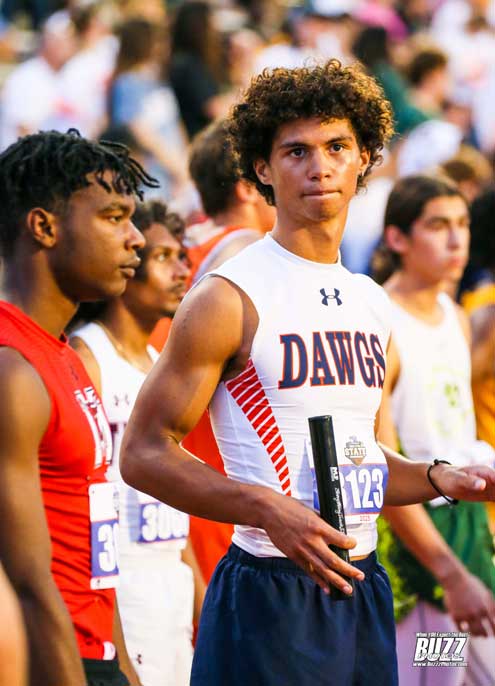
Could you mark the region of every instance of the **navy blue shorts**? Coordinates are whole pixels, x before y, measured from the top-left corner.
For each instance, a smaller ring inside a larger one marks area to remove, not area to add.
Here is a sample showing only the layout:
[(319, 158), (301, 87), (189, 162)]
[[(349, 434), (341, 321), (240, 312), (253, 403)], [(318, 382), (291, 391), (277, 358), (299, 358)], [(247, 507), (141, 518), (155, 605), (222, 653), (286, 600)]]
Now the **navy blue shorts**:
[(226, 555), (219, 563), (210, 582), (203, 607), (192, 669), (191, 686), (398, 686), (392, 595), (387, 575), (374, 554), (353, 563), (366, 574), (365, 580), (356, 584), (355, 596), (352, 600), (334, 601), (321, 590), (302, 569), (286, 558), (257, 558), (232, 545)]

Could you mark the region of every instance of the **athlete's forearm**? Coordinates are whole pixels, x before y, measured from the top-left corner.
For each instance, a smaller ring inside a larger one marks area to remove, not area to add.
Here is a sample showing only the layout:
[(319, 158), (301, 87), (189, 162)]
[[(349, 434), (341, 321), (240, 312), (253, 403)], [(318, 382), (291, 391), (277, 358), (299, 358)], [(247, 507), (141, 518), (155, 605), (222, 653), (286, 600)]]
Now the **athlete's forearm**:
[(23, 613), (28, 637), (30, 665), (30, 686), (84, 686), (86, 681), (77, 644), (73, 625), (70, 616), (57, 588), (51, 578), (42, 583), (39, 579), (32, 585), (25, 585), (17, 591)]
[[(438, 496), (438, 494), (428, 481), (427, 474), (427, 469), (431, 463), (416, 462), (406, 459), (380, 442), (380, 446), (384, 453), (387, 460), (389, 472), (389, 477), (388, 484), (385, 496), (385, 505), (410, 505), (428, 501)], [(434, 469), (442, 469), (441, 465)]]
[(130, 485), (181, 511), (197, 516), (218, 521), (264, 528), (263, 523), (274, 498), (280, 497), (269, 488), (244, 484), (226, 477), (214, 469), (197, 459), (185, 450), (170, 436), (157, 438), (152, 443), (148, 434), (145, 443), (134, 439), (132, 432), (127, 432), (124, 438), (120, 453), (120, 466), (123, 479)]
[(451, 579), (466, 570), (461, 562), (453, 553), (434, 525), (426, 510), (419, 505), (392, 507), (387, 506), (383, 509), (382, 514), (390, 524), (393, 530), (403, 543), (414, 556), (437, 580), (441, 585), (448, 585)]
[(180, 447), (171, 436), (158, 438), (155, 432), (154, 445), (150, 440), (153, 430), (147, 432), (144, 440), (137, 421), (127, 433), (120, 452), (122, 476), (127, 483), (180, 510), (205, 518), (264, 529), (275, 547), (306, 571), (317, 584), (327, 593), (329, 584), (337, 587), (345, 593), (353, 592), (346, 577), (362, 579), (363, 575), (359, 569), (345, 562), (329, 548), (331, 544), (348, 549), (356, 546), (356, 541), (326, 524), (316, 513), (293, 498), (278, 493), (268, 487), (243, 484), (228, 478), (196, 459)]

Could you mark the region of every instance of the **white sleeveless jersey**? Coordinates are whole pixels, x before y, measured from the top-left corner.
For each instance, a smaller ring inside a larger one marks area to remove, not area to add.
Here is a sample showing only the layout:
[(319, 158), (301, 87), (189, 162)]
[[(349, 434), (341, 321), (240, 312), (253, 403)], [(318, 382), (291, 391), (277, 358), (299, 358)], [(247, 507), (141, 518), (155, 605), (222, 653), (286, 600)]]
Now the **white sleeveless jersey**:
[[(386, 459), (375, 441), (374, 428), (375, 416), (380, 402), (385, 370), (385, 353), (389, 336), (389, 300), (384, 291), (367, 277), (350, 273), (340, 264), (320, 264), (299, 257), (282, 247), (268, 235), (212, 272), (238, 285), (249, 297), (258, 313), (259, 323), (246, 369), (235, 378), (219, 384), (210, 405), (212, 424), (228, 476), (241, 482), (267, 486), (318, 510), (308, 418), (327, 414), (333, 417), (348, 533), (357, 538), (358, 544), (352, 556), (366, 555), (376, 547), (376, 519), (382, 506), (387, 477)], [(282, 556), (263, 530), (237, 525), (232, 540), (243, 549), (257, 556)]]
[[(430, 462), (433, 458), (444, 459), (460, 466), (477, 463), (493, 464), (495, 453), (486, 443), (476, 440), (476, 429), (471, 388), (471, 372), (470, 351), (454, 304), (448, 295), (440, 294), (437, 300), (443, 311), (443, 321), (438, 325), (427, 324), (408, 312), (392, 300), (392, 335), (398, 351), (400, 360), (400, 375), (391, 397), (393, 419), (398, 433), (402, 451), (410, 459)], [(442, 498), (434, 499), (433, 504), (440, 504), (445, 502)]]
[[(95, 323), (90, 323), (74, 331), (73, 335), (83, 340), (93, 354), (100, 368), (102, 402), (112, 430), (114, 449), (112, 462), (107, 473), (108, 480), (117, 482), (119, 490), (119, 552), (121, 556), (133, 556), (142, 555), (153, 550), (180, 550), (184, 548), (189, 531), (189, 519), (188, 515), (176, 510), (141, 492), (128, 486), (121, 478), (119, 467), (119, 455), (123, 434), (138, 393), (145, 379), (146, 375), (120, 356), (102, 327)], [(150, 346), (149, 353), (154, 362), (158, 356), (157, 351)]]

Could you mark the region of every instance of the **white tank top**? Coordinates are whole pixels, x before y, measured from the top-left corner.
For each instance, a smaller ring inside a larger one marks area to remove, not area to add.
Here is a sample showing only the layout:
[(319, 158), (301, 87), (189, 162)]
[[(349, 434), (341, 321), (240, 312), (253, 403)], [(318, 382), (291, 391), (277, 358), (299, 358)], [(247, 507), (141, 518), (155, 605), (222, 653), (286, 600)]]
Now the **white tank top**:
[[(408, 312), (392, 300), (392, 333), (400, 357), (400, 375), (391, 397), (392, 413), (403, 453), (411, 459), (419, 461), (430, 461), (434, 458), (444, 459), (460, 466), (477, 463), (493, 464), (495, 453), (486, 443), (476, 440), (476, 429), (471, 388), (471, 365), (469, 348), (454, 304), (447, 294), (439, 294), (438, 302), (443, 311), (443, 319), (439, 325), (429, 325)], [(436, 505), (446, 503), (441, 497), (431, 502)]]
[[(90, 323), (74, 331), (72, 335), (83, 340), (94, 356), (100, 368), (102, 402), (112, 430), (114, 450), (111, 464), (107, 473), (108, 480), (117, 482), (119, 490), (119, 553), (121, 557), (130, 556), (134, 557), (158, 550), (177, 551), (184, 548), (189, 531), (189, 519), (188, 515), (166, 505), (148, 495), (128, 486), (121, 478), (119, 467), (119, 455), (123, 434), (138, 393), (145, 379), (146, 375), (120, 356), (102, 327), (95, 323)], [(158, 357), (157, 351), (149, 345), (148, 352), (154, 362)]]
[[(384, 291), (367, 277), (350, 273), (340, 264), (320, 264), (301, 258), (281, 247), (272, 237), (268, 236), (245, 249), (214, 272), (237, 285), (248, 295), (258, 313), (259, 323), (246, 369), (234, 379), (219, 384), (210, 405), (212, 424), (228, 476), (241, 482), (267, 486), (317, 509), (316, 490), (308, 424), (308, 417), (331, 414), (333, 418), (341, 475), (348, 532), (359, 540), (352, 556), (366, 555), (376, 547), (376, 519), (382, 506), (387, 477), (386, 459), (375, 441), (374, 423), (381, 396), (385, 367), (385, 353), (389, 336), (389, 300)], [(233, 541), (246, 551), (258, 556), (282, 556), (263, 530), (245, 526), (235, 526)]]

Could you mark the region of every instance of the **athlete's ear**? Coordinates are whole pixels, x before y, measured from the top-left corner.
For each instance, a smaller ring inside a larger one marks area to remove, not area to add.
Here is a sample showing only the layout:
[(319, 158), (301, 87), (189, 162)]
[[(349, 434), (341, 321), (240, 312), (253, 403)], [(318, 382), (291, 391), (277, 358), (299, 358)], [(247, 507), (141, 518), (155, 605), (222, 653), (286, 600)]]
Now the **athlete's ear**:
[(272, 185), (272, 181), (271, 170), (269, 165), (264, 159), (260, 158), (254, 161), (253, 166), (256, 174), (261, 183), (265, 185)]
[(26, 223), (28, 231), (36, 242), (46, 248), (50, 248), (54, 246), (57, 240), (57, 221), (54, 214), (42, 208), (37, 207), (29, 211), (26, 217)]
[(360, 152), (360, 158), (359, 175), (362, 176), (366, 171), (369, 165), (370, 160), (370, 156), (371, 156), (369, 151), (363, 148)]
[(408, 236), (395, 225), (387, 225), (384, 230), (384, 240), (386, 245), (391, 251), (401, 255), (406, 252), (409, 244)]

